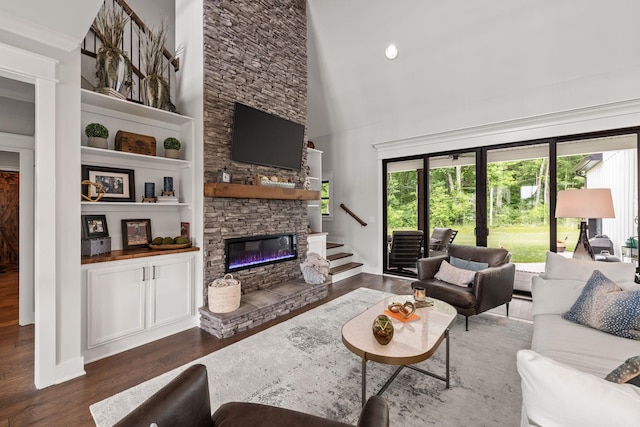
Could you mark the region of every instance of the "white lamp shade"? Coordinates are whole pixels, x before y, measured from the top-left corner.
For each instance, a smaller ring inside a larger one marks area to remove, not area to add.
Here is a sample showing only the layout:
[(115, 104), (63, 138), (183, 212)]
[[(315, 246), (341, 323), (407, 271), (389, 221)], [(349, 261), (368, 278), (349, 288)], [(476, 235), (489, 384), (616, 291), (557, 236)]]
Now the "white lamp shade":
[(556, 208), (556, 218), (615, 218), (613, 203), (610, 189), (606, 188), (587, 188), (582, 189), (577, 189), (563, 190), (558, 193)]

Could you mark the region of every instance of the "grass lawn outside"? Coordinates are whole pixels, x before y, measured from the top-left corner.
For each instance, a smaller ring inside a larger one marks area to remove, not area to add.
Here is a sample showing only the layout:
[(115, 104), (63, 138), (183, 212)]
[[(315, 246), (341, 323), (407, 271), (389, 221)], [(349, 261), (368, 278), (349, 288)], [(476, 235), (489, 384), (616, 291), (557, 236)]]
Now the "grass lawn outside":
[[(515, 226), (496, 227), (490, 228), (490, 233), (488, 237), (488, 247), (503, 247), (511, 252), (512, 255), (511, 262), (522, 263), (530, 263), (545, 262), (546, 253), (549, 249), (549, 226), (531, 226), (513, 225)], [(558, 235), (562, 236), (561, 240), (567, 237), (566, 243), (567, 250), (572, 251), (576, 244), (579, 232), (577, 227), (558, 227)], [(468, 245), (475, 245), (474, 227), (470, 226), (458, 227), (459, 232), (454, 241), (455, 244)]]
[[(490, 228), (490, 233), (488, 237), (488, 247), (499, 247), (501, 246), (510, 251), (512, 255), (511, 262), (520, 263), (545, 263), (546, 253), (549, 249), (549, 227), (545, 225), (537, 226), (514, 225), (512, 226), (494, 227)], [(568, 225), (558, 225), (558, 235), (562, 241), (567, 238), (565, 242), (568, 251), (572, 251), (575, 247), (579, 233), (577, 222), (574, 226)], [(454, 226), (453, 228), (459, 231), (453, 243), (461, 245), (475, 245), (474, 226)]]

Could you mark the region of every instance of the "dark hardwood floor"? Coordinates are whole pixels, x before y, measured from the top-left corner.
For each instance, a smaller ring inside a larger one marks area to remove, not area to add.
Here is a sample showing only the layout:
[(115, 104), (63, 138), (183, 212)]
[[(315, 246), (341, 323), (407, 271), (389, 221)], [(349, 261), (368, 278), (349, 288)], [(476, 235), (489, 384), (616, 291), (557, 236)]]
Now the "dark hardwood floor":
[[(152, 343), (85, 365), (86, 375), (39, 391), (33, 384), (34, 326), (18, 327), (16, 322), (8, 324), (0, 323), (0, 427), (35, 426), (90, 426), (94, 425), (89, 409), (89, 405), (182, 365), (188, 362), (220, 349), (274, 325), (311, 309), (360, 287), (365, 287), (400, 294), (410, 294), (410, 280), (366, 274), (361, 274), (329, 286), (329, 295), (326, 299), (260, 326), (226, 339), (218, 339), (196, 327)], [(518, 312), (525, 318), (530, 310), (528, 301), (514, 299), (510, 308), (510, 316), (519, 317)], [(0, 274), (0, 298), (5, 296), (2, 285), (9, 281), (8, 274)], [(17, 292), (14, 301), (13, 315), (17, 320)], [(4, 298), (0, 322), (4, 322), (5, 303)], [(12, 280), (17, 282), (17, 272)]]

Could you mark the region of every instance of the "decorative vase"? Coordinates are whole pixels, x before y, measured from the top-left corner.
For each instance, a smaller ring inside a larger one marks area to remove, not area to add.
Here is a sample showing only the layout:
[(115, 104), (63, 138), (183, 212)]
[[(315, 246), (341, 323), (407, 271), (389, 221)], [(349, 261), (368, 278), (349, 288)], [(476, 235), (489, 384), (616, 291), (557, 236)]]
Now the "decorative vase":
[(179, 150), (173, 149), (165, 149), (165, 157), (169, 158), (178, 159), (179, 159)]
[(375, 339), (382, 345), (386, 345), (392, 340), (394, 333), (394, 328), (392, 323), (388, 316), (383, 314), (377, 316), (373, 323), (372, 328), (373, 334)]
[(105, 88), (110, 89), (121, 95), (126, 84), (129, 73), (128, 69), (129, 65), (123, 54), (113, 49), (106, 49), (98, 52), (97, 60), (102, 72), (100, 74), (103, 78), (98, 83), (98, 88)]
[(88, 146), (96, 148), (107, 149), (108, 147), (108, 143), (106, 138), (94, 137), (88, 137)]
[(163, 108), (163, 99), (166, 95), (164, 93), (166, 85), (163, 82), (163, 78), (155, 74), (152, 74), (145, 77), (142, 81), (142, 85), (141, 89), (142, 93), (142, 98), (145, 105), (156, 108)]

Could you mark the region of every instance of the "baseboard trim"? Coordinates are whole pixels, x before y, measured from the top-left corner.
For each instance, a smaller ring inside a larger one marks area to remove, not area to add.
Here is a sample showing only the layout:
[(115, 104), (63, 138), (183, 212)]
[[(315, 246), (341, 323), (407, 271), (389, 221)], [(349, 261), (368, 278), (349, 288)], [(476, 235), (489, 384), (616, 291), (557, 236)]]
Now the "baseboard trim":
[(78, 357), (68, 360), (56, 365), (56, 371), (55, 380), (57, 384), (85, 375), (87, 373), (84, 369), (84, 356), (78, 356)]

